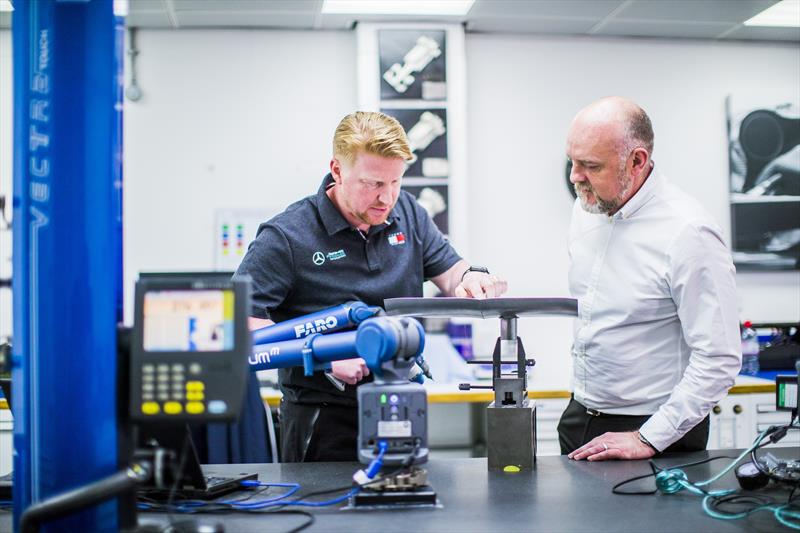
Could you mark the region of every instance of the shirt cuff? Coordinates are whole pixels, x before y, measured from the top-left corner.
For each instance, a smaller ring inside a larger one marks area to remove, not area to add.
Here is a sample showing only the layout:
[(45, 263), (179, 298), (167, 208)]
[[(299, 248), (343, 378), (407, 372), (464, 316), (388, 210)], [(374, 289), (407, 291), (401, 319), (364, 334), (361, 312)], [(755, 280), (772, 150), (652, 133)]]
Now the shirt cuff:
[(251, 309), (251, 313), (250, 316), (261, 319), (271, 320), (271, 316), (269, 311), (265, 308), (260, 307), (253, 305)]
[(659, 411), (652, 416), (640, 427), (639, 432), (650, 444), (660, 452), (662, 452), (672, 444), (682, 437), (677, 431)]

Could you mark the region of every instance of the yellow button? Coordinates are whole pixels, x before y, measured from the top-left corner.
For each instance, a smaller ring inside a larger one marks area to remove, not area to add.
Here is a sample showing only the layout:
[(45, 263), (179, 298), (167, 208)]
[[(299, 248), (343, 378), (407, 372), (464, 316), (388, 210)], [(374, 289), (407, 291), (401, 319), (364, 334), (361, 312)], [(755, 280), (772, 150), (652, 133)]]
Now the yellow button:
[(204, 383), (199, 381), (187, 381), (186, 384), (186, 390), (189, 391), (200, 391), (200, 392), (204, 391)]
[(199, 414), (204, 412), (205, 408), (203, 403), (193, 401), (186, 404), (186, 409), (187, 413), (192, 414)]
[(164, 404), (164, 412), (171, 415), (176, 414), (180, 414), (183, 409), (181, 403), (173, 401), (169, 401)]
[(191, 401), (194, 400), (203, 400), (204, 398), (204, 393), (202, 392), (191, 391), (186, 393), (186, 399)]
[(160, 413), (160, 407), (158, 403), (150, 401), (152, 402), (143, 402), (141, 408), (143, 414), (150, 415), (154, 415)]
[(519, 473), (521, 469), (518, 466), (514, 465), (508, 465), (503, 468), (503, 471), (507, 473)]

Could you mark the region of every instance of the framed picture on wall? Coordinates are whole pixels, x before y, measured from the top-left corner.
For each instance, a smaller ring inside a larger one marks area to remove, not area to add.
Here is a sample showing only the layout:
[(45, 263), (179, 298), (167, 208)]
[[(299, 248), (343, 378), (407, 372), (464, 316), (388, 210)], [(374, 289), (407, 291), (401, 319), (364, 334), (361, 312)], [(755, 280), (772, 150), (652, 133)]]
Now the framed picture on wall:
[(381, 80), (380, 85), (380, 95), (382, 100), (400, 99), (405, 100), (446, 100), (446, 51), (445, 40), (446, 32), (442, 30), (399, 30), (380, 30), (378, 34), (379, 56)]
[(406, 177), (446, 178), (450, 172), (447, 149), (447, 125), (445, 109), (381, 109), (382, 112), (395, 118), (399, 121), (407, 133), (410, 145), (416, 159), (411, 163), (406, 171)]
[(428, 213), (441, 232), (446, 236), (449, 232), (448, 213), (449, 209), (448, 188), (446, 184), (425, 183), (425, 180), (415, 180), (404, 180), (402, 189), (413, 195), (417, 201)]
[(800, 102), (796, 96), (783, 101), (755, 101), (734, 95), (728, 97), (726, 102), (729, 148), (730, 176), (730, 193), (733, 257), (738, 269), (745, 270), (800, 270)]

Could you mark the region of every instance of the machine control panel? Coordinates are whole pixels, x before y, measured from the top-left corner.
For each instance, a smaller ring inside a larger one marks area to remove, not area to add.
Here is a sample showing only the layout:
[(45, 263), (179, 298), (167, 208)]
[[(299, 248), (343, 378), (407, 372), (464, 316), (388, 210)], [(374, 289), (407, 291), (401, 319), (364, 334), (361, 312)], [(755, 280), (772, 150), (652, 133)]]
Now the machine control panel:
[(407, 458), (410, 453), (415, 452), (415, 464), (426, 463), (428, 454), (427, 441), (427, 392), (421, 385), (413, 383), (374, 383), (361, 385), (358, 389), (359, 411), (359, 461), (368, 462), (376, 455), (377, 441), (386, 441), (389, 445), (384, 461), (385, 465), (397, 465)]
[(250, 306), (250, 285), (247, 279), (232, 280), (229, 274), (205, 273), (201, 274), (142, 274), (136, 286), (136, 290), (130, 366), (130, 416), (133, 421), (231, 421), (236, 419), (241, 409), (248, 371), (247, 362), (252, 350), (252, 339), (247, 327), (247, 317)]

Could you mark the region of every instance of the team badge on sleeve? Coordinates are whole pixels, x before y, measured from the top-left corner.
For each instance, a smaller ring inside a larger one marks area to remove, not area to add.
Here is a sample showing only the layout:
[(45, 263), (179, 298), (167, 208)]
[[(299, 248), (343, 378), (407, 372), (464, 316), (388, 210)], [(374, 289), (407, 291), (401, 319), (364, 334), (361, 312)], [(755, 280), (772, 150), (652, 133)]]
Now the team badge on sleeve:
[(406, 240), (405, 235), (401, 232), (396, 232), (388, 236), (388, 241), (390, 245), (395, 246), (404, 244)]

